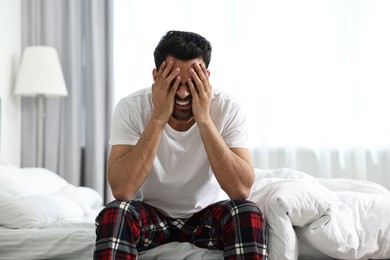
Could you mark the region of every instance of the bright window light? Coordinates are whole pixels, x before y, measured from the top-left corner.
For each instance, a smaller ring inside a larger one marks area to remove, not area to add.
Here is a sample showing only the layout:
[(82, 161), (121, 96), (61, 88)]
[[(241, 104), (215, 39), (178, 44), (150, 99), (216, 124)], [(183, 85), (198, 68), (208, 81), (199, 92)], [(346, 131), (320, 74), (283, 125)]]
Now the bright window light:
[(210, 80), (214, 88), (223, 89), (241, 101), (246, 110), (250, 129), (250, 142), (253, 147), (299, 146), (313, 148), (323, 145), (339, 148), (357, 145), (372, 148), (390, 145), (390, 122), (389, 118), (390, 104), (390, 14), (390, 1), (319, 1), (315, 0), (297, 1), (251, 1), (217, 0), (171, 1), (130, 0), (115, 2), (114, 20), (115, 104), (121, 98), (138, 89), (152, 86), (152, 71), (154, 67), (153, 51), (162, 35), (169, 30), (187, 30), (197, 32), (209, 39), (213, 47), (213, 54), (209, 69), (211, 73)]

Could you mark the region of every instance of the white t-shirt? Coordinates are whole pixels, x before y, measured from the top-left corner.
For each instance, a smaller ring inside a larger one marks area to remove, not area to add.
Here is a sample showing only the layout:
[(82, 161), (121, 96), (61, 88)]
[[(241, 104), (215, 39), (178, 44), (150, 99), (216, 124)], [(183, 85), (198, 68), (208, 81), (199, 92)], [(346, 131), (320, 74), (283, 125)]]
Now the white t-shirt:
[[(185, 218), (215, 202), (228, 198), (227, 194), (222, 190), (212, 171), (202, 142), (196, 122), (190, 129), (184, 132), (176, 131), (167, 124), (163, 132), (161, 142), (151, 171), (146, 181), (137, 193), (135, 199), (141, 200), (166, 212), (169, 216), (177, 218)], [(143, 132), (151, 117), (153, 108), (151, 88), (144, 88), (120, 100), (115, 110), (113, 118), (110, 145), (116, 145), (122, 144), (135, 145)], [(211, 104), (211, 117), (216, 127), (219, 131), (228, 147), (233, 148), (247, 148), (247, 132), (245, 115), (238, 103), (228, 96), (217, 90), (213, 90), (213, 98)]]

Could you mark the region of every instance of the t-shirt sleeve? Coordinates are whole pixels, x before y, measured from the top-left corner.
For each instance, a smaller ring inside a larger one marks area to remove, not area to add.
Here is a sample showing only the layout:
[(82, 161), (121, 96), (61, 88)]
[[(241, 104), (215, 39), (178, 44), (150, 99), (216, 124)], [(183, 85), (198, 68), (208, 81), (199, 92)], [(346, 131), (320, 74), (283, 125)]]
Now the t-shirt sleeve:
[(123, 99), (120, 100), (115, 109), (112, 120), (111, 132), (110, 145), (118, 145), (122, 144), (127, 145), (135, 145), (138, 141), (141, 134), (137, 126), (137, 118), (139, 118), (136, 113), (134, 108), (132, 107), (130, 103)]
[(225, 126), (221, 134), (225, 142), (229, 148), (249, 148), (248, 139), (248, 132), (247, 128), (246, 115), (244, 110), (239, 104), (234, 102), (230, 107), (226, 119)]

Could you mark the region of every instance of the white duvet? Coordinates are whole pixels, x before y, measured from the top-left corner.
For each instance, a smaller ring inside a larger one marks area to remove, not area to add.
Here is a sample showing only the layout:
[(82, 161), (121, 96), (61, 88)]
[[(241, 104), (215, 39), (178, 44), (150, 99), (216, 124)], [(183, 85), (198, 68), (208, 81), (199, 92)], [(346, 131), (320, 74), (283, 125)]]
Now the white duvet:
[(319, 251), (334, 258), (343, 259), (390, 259), (390, 191), (379, 185), (370, 182), (347, 179), (318, 179), (304, 173), (288, 169), (266, 170), (256, 169), (256, 179), (252, 191), (250, 199), (257, 203), (268, 221), (269, 229), (269, 260), (289, 260), (298, 259), (298, 238)]

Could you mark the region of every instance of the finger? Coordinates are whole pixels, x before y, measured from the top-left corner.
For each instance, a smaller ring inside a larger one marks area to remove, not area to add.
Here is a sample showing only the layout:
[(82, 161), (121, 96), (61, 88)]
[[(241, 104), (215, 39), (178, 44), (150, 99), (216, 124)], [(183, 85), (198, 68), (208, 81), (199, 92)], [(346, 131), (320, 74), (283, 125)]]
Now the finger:
[(212, 88), (211, 87), (209, 83), (208, 76), (208, 74), (207, 69), (206, 69), (204, 64), (196, 64), (199, 66), (195, 66), (195, 68), (197, 71), (198, 76), (199, 76), (201, 81), (202, 81), (205, 91), (207, 91)]
[(164, 83), (162, 87), (164, 88), (168, 88), (168, 89), (172, 88), (172, 84), (175, 84), (175, 77), (177, 81), (177, 77), (180, 71), (180, 68), (177, 68), (171, 72), (167, 78), (165, 78)]
[(197, 73), (202, 81), (207, 80), (208, 80), (208, 74), (206, 69), (204, 65), (202, 64), (195, 64), (195, 66), (194, 66)]
[(166, 61), (163, 61), (158, 70), (158, 76), (162, 76), (161, 75), (167, 64), (166, 65)]
[(161, 75), (161, 77), (165, 79), (168, 76), (172, 69), (174, 65), (174, 62), (173, 61), (169, 61), (166, 66), (166, 67), (163, 68)]
[(187, 81), (187, 83), (191, 93), (193, 99), (198, 97), (198, 90), (195, 86), (192, 79), (190, 78), (188, 78)]
[(170, 88), (169, 92), (169, 96), (173, 97), (173, 95), (174, 97), (176, 93), (180, 83), (181, 77), (179, 76), (177, 76), (174, 82)]
[(204, 64), (200, 64), (200, 66), (202, 70), (204, 76), (207, 81), (209, 78), (209, 74)]
[(202, 82), (200, 78), (196, 72), (192, 67), (189, 71), (195, 84), (194, 88), (196, 85), (197, 91), (198, 93), (203, 92), (204, 92), (204, 87)]

